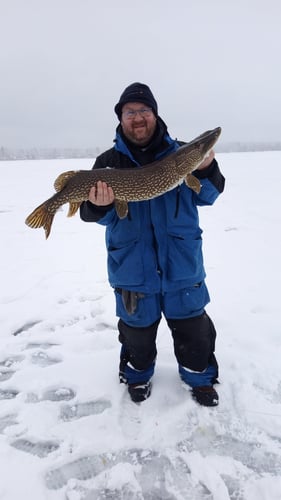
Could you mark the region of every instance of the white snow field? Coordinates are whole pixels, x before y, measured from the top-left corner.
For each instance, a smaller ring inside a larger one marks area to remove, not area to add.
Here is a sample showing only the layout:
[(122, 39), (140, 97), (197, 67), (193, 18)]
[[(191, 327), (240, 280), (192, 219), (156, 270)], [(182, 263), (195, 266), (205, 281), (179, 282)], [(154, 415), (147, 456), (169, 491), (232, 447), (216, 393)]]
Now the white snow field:
[(46, 242), (43, 229), (30, 229), (24, 223), (26, 216), (38, 205), (53, 194), (53, 182), (59, 173), (72, 169), (90, 169), (94, 160), (13, 161), (0, 163), (0, 233), (1, 237), (0, 344), (0, 499), (61, 500), (281, 500), (281, 320), (280, 313), (281, 259), (280, 200), (281, 172), (281, 152), (216, 154), (226, 180), (226, 189), (214, 206), (200, 208), (207, 282), (212, 300), (207, 309), (217, 328), (217, 356), (220, 366), (219, 407), (204, 408), (195, 403), (179, 378), (170, 333), (163, 318), (158, 333), (158, 356), (151, 397), (139, 406), (131, 402), (126, 387), (118, 382), (119, 345), (113, 293), (107, 282), (104, 228), (82, 222), (78, 216), (67, 218), (67, 206), (56, 215), (50, 237)]

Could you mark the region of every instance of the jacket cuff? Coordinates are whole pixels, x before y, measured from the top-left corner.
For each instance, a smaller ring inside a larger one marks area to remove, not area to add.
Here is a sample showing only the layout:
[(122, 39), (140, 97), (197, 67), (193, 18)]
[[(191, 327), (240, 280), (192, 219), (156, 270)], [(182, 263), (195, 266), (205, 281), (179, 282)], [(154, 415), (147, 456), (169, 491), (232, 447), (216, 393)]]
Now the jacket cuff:
[(218, 168), (218, 164), (216, 160), (217, 159), (213, 159), (209, 166), (201, 170), (195, 170), (193, 173), (193, 175), (200, 179), (206, 178), (211, 176), (216, 168)]
[(80, 209), (80, 216), (83, 221), (90, 222), (96, 222), (100, 220), (102, 218), (113, 208), (114, 204), (112, 204), (104, 206), (99, 206), (95, 205), (89, 201), (86, 201), (81, 204)]
[(215, 186), (219, 193), (222, 193), (224, 189), (225, 183), (225, 179), (223, 175), (221, 173), (217, 162), (215, 158), (213, 160), (209, 166), (202, 170), (194, 170), (193, 175), (199, 179), (206, 179), (206, 178)]

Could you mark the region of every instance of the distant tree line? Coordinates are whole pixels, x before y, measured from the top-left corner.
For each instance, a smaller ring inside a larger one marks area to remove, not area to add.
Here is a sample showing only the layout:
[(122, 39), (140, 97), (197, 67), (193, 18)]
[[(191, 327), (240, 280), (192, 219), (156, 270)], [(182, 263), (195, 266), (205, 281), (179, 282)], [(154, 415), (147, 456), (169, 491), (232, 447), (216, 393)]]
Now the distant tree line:
[(219, 143), (215, 146), (216, 152), (252, 152), (273, 151), (281, 151), (281, 141), (255, 142), (243, 142), (235, 141), (237, 142)]
[(94, 158), (100, 154), (101, 150), (99, 147), (78, 149), (76, 148), (14, 148), (0, 147), (0, 160), (11, 160), (54, 159), (65, 159)]
[[(0, 149), (0, 160), (22, 160), (55, 159), (69, 159), (90, 158), (94, 158), (99, 155), (102, 151), (101, 147), (87, 148), (25, 148), (9, 148), (1, 146)], [(244, 152), (267, 151), (281, 151), (281, 142), (231, 142), (227, 143), (219, 143), (215, 148), (217, 152)]]

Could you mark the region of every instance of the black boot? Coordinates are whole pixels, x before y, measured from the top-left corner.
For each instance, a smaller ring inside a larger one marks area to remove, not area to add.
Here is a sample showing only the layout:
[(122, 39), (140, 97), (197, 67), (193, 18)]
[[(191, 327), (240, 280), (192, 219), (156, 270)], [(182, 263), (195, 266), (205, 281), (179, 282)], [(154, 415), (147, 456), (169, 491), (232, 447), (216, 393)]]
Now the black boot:
[(147, 381), (149, 382), (142, 382), (128, 385), (128, 391), (133, 402), (138, 403), (142, 402), (148, 398), (150, 396), (151, 392), (151, 388), (152, 386), (151, 381)]
[(193, 388), (192, 389), (192, 395), (195, 400), (201, 405), (210, 407), (219, 405), (219, 397), (217, 392), (214, 388), (213, 386), (198, 386)]

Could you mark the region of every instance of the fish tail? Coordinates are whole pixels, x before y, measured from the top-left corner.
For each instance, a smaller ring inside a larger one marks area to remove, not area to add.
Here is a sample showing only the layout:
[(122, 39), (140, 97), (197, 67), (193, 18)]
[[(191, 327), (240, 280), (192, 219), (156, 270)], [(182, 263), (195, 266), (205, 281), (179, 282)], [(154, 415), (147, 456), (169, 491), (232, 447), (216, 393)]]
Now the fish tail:
[(43, 227), (45, 231), (46, 240), (47, 239), (50, 233), (52, 224), (54, 217), (55, 213), (50, 213), (52, 212), (48, 211), (46, 202), (39, 206), (26, 218), (25, 222), (29, 227), (34, 228), (38, 228)]

